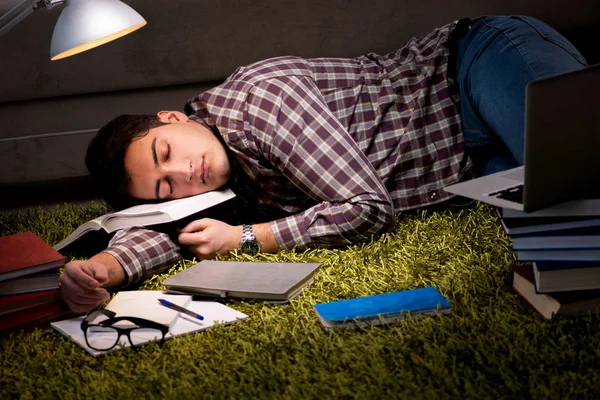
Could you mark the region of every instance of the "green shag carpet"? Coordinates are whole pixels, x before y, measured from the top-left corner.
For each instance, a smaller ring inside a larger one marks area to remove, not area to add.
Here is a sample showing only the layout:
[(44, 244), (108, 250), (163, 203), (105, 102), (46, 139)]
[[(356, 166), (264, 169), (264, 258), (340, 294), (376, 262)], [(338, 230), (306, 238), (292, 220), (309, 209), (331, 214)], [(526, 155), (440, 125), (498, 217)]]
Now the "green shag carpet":
[[(167, 341), (162, 348), (151, 343), (138, 352), (123, 348), (96, 359), (51, 328), (20, 333), (1, 339), (0, 399), (85, 398), (130, 399), (160, 398), (175, 399), (202, 398), (232, 399), (261, 398), (281, 399), (484, 398), (532, 398), (543, 399), (596, 398), (600, 396), (600, 337), (597, 316), (545, 321), (512, 291), (508, 277), (515, 259), (510, 250), (510, 239), (504, 234), (491, 208), (480, 205), (470, 208), (412, 213), (399, 220), (396, 230), (371, 242), (341, 250), (316, 250), (297, 253), (288, 251), (250, 258), (235, 254), (225, 259), (267, 261), (322, 262), (322, 270), (310, 287), (288, 305), (234, 302), (230, 306), (249, 315), (249, 319), (230, 326), (221, 326)], [(453, 313), (448, 316), (409, 318), (389, 326), (331, 333), (324, 331), (312, 307), (316, 303), (427, 286), (434, 286), (453, 303)], [(107, 211), (99, 206), (67, 206), (48, 211), (40, 209), (0, 215), (0, 236), (30, 229), (53, 245), (83, 222)], [(141, 289), (158, 289), (163, 278), (194, 264), (190, 259), (177, 264), (167, 272), (145, 283)]]

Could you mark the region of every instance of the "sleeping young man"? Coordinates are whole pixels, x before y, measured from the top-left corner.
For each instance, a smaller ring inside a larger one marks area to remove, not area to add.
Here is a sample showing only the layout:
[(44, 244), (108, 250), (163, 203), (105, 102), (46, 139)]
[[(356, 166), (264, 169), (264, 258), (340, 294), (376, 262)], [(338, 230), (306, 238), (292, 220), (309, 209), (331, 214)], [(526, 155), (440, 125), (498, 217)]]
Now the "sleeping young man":
[(107, 249), (89, 259), (69, 262), (60, 278), (63, 297), (73, 311), (88, 311), (108, 299), (107, 288), (132, 284), (163, 270), (182, 257), (182, 245), (202, 260), (234, 250), (273, 252), (283, 249), (346, 245), (363, 241), (391, 229), (396, 213), (443, 202), (452, 197), (442, 188), (473, 176), (493, 173), (523, 164), (525, 86), (533, 80), (586, 67), (586, 60), (565, 38), (541, 21), (528, 17), (495, 16), (451, 22), (385, 56), (371, 53), (354, 59), (278, 57), (239, 68), (222, 84), (189, 100), (183, 111), (161, 111), (156, 115), (118, 116), (99, 131), (87, 150), (86, 164), (107, 203), (117, 209), (141, 202), (180, 198), (228, 186), (242, 202), (242, 212), (236, 222), (205, 218), (188, 223), (175, 240), (165, 234), (137, 227), (115, 233)]

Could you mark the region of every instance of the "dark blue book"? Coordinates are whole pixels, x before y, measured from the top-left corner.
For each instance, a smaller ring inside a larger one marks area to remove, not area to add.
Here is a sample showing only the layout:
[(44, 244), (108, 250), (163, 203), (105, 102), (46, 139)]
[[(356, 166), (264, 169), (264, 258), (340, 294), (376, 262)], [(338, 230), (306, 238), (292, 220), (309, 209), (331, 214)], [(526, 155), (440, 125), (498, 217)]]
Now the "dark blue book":
[(535, 288), (538, 293), (549, 293), (600, 289), (600, 262), (533, 262), (532, 267), (535, 283)]
[(600, 228), (600, 218), (596, 217), (579, 216), (561, 217), (535, 217), (503, 218), (500, 209), (496, 209), (502, 227), (506, 234), (510, 236), (537, 234), (547, 232), (566, 231), (564, 230), (581, 229)]
[(423, 288), (361, 297), (313, 305), (321, 322), (326, 329), (337, 328), (352, 328), (365, 327), (390, 323), (404, 318), (408, 312), (414, 316), (433, 315), (438, 313), (447, 314), (451, 312), (451, 303), (436, 289), (432, 287)]
[(560, 249), (520, 250), (516, 251), (517, 260), (520, 262), (583, 262), (600, 262), (600, 249)]
[(512, 236), (513, 244), (512, 249), (516, 251), (521, 250), (564, 249), (600, 249), (600, 228), (596, 227), (575, 229), (546, 232), (541, 232), (536, 234), (520, 235)]

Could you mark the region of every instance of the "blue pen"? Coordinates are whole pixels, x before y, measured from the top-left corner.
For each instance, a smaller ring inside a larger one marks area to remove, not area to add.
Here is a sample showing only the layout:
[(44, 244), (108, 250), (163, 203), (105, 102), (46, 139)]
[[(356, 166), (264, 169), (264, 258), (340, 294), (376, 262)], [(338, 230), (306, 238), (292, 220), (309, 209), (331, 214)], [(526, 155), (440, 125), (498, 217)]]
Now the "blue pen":
[(181, 306), (174, 304), (171, 302), (167, 300), (163, 299), (158, 299), (159, 303), (164, 306), (180, 312), (192, 317), (196, 318), (199, 320), (203, 320), (204, 318), (203, 316), (185, 308)]

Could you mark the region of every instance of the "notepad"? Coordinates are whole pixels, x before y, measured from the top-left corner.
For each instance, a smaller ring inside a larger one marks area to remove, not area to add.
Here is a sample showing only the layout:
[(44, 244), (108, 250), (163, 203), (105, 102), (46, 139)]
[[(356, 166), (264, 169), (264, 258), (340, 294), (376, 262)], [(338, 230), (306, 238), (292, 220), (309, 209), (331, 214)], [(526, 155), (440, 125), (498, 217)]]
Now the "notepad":
[(170, 292), (174, 291), (178, 292), (208, 296), (253, 299), (285, 303), (299, 295), (302, 290), (312, 283), (315, 275), (320, 267), (321, 263), (281, 263), (259, 262), (235, 262), (206, 260), (168, 278), (162, 282)]
[(403, 318), (409, 313), (415, 316), (442, 314), (447, 314), (451, 312), (451, 303), (436, 289), (432, 287), (423, 288), (373, 295), (313, 305), (320, 321), (327, 330), (334, 328), (352, 328), (365, 327), (390, 323)]
[[(247, 319), (247, 315), (225, 305), (216, 302), (196, 301), (192, 301), (188, 306), (189, 309), (204, 316), (204, 320), (200, 321), (186, 316), (179, 317), (171, 327), (165, 338), (167, 340), (180, 335), (201, 331), (217, 324), (226, 325), (232, 324)], [(81, 329), (81, 323), (84, 318), (84, 316), (51, 323), (51, 327), (60, 333), (68, 337), (90, 354), (95, 357), (99, 356), (123, 347), (130, 347), (130, 343), (125, 336), (120, 336), (119, 345), (108, 351), (99, 351), (91, 349), (86, 343), (84, 333)], [(143, 344), (155, 340), (153, 337), (138, 337), (135, 338), (136, 343)], [(139, 331), (133, 331), (130, 335), (140, 335)]]
[[(122, 291), (117, 293), (105, 308), (116, 313), (115, 317), (122, 317), (124, 316), (142, 318), (146, 319), (171, 327), (175, 322), (179, 316), (179, 312), (161, 305), (158, 301), (159, 298), (163, 298), (179, 306), (186, 307), (191, 303), (192, 299), (191, 295), (178, 295), (166, 294), (162, 291), (136, 290), (138, 291)], [(116, 324), (127, 325), (127, 321), (121, 321)]]

